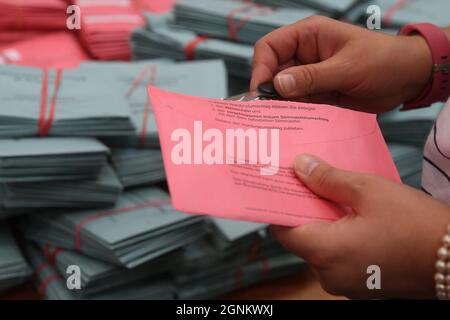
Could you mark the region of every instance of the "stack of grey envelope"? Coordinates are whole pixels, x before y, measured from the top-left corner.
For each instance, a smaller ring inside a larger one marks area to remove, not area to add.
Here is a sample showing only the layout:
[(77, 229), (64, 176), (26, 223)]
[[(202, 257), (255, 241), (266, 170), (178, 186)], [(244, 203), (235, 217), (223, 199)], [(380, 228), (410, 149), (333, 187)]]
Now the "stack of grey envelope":
[(244, 248), (239, 251), (234, 252), (233, 256), (225, 257), (220, 256), (210, 242), (197, 242), (185, 248), (183, 259), (172, 273), (176, 285), (177, 295), (177, 299), (208, 299), (217, 297), (235, 290), (250, 286), (263, 281), (280, 277), (300, 270), (300, 267), (304, 265), (304, 261), (290, 253), (288, 253), (275, 244), (275, 250), (271, 245), (273, 240), (265, 239), (266, 245), (263, 245), (256, 254), (249, 250)]
[(52, 247), (48, 245), (41, 246), (39, 249), (49, 263), (55, 266), (61, 276), (66, 279), (71, 276), (67, 271), (69, 267), (75, 265), (80, 268), (80, 281), (82, 290), (78, 290), (74, 292), (75, 296), (86, 298), (118, 288), (137, 281), (144, 281), (157, 275), (162, 276), (168, 273), (181, 258), (181, 250), (174, 251), (130, 270), (104, 261), (98, 260), (75, 251)]
[(275, 9), (271, 7), (259, 5), (245, 1), (202, 0), (201, 0), (178, 1), (174, 11), (175, 19), (174, 23), (178, 27), (189, 30), (199, 34), (204, 34), (220, 38), (227, 38), (231, 40), (250, 44), (254, 44), (259, 39), (268, 33), (280, 27), (314, 15), (317, 11), (306, 8), (301, 9), (291, 8), (287, 9), (283, 8)]
[(412, 186), (420, 189), (421, 183), (420, 185), (422, 166), (423, 152), (421, 147), (411, 145), (396, 143), (388, 143), (388, 147), (390, 151), (401, 178), (404, 183)]
[[(121, 286), (112, 288), (98, 292), (94, 292), (86, 297), (83, 296), (83, 285), (78, 289), (69, 289), (67, 285), (67, 281), (65, 277), (68, 276), (66, 270), (58, 271), (57, 267), (47, 259), (35, 244), (27, 243), (25, 247), (25, 253), (32, 266), (35, 271), (35, 282), (37, 290), (42, 297), (49, 300), (74, 300), (83, 299), (106, 300), (136, 300), (159, 299), (173, 299), (175, 290), (171, 280), (166, 276), (159, 275), (158, 277), (152, 277), (129, 282)], [(82, 260), (77, 259), (77, 263), (83, 264)], [(81, 276), (83, 272), (80, 266)]]
[(31, 274), (31, 270), (21, 252), (16, 242), (8, 224), (5, 222), (0, 222), (0, 292), (20, 284), (24, 282)]
[(106, 81), (94, 72), (83, 71), (83, 69), (67, 69), (60, 73), (55, 70), (46, 71), (36, 68), (9, 65), (5, 65), (0, 68), (0, 88), (8, 88), (0, 92), (0, 137), (20, 137), (41, 135), (58, 136), (104, 136), (132, 134), (135, 130), (130, 119), (130, 112), (124, 97), (118, 92), (111, 90), (113, 79)]
[(253, 46), (246, 45), (224, 40), (215, 39), (211, 38), (195, 43), (198, 38), (197, 34), (191, 31), (162, 27), (149, 30), (142, 28), (135, 30), (131, 37), (133, 56), (135, 60), (164, 57), (170, 58), (179, 61), (189, 59), (201, 60), (204, 59), (223, 59), (227, 68), (229, 74), (245, 78), (250, 78), (251, 74), (251, 65), (253, 54)]
[(222, 61), (215, 60), (175, 63), (161, 59), (122, 63), (118, 62), (110, 63), (83, 63), (80, 68), (86, 72), (101, 74), (106, 83), (111, 78), (110, 90), (118, 93), (125, 98), (132, 117), (133, 124), (136, 129), (133, 135), (122, 137), (106, 137), (101, 140), (111, 147), (131, 148), (154, 147), (159, 145), (156, 124), (147, 91), (149, 84), (174, 92), (212, 98), (223, 98), (227, 96), (227, 76), (225, 67)]
[(256, 0), (256, 2), (265, 4), (270, 5), (283, 7), (290, 8), (306, 8), (304, 7), (312, 8), (318, 10), (322, 13), (328, 14), (336, 18), (338, 18), (350, 10), (359, 3), (363, 3), (367, 0)]
[(0, 183), (6, 183), (48, 181), (57, 181), (96, 177), (99, 173), (101, 169), (106, 163), (109, 150), (105, 145), (95, 139), (89, 138), (61, 138), (53, 137), (51, 138), (33, 138), (11, 139), (0, 139)]
[(34, 213), (21, 221), (22, 232), (27, 239), (40, 243), (48, 243), (52, 246), (79, 251), (87, 255), (124, 267), (133, 268), (182, 247), (191, 242), (205, 235), (206, 229), (203, 216), (189, 215), (173, 210), (167, 193), (157, 188), (140, 188), (122, 194), (115, 207), (103, 210), (86, 210), (70, 212), (65, 211), (57, 213), (53, 212)]
[[(394, 28), (398, 29), (407, 24), (412, 23), (431, 22), (439, 26), (444, 27), (448, 26), (449, 22), (447, 16), (443, 12), (450, 12), (450, 2), (447, 0), (421, 0), (411, 1), (385, 0), (369, 0), (356, 6), (345, 15), (351, 18), (349, 20), (354, 22), (358, 21), (362, 22), (366, 20), (368, 16), (371, 12), (367, 13), (367, 7), (370, 5), (375, 5), (380, 8), (382, 16), (382, 28)], [(341, 1), (334, 1), (335, 3), (339, 3)]]
[(404, 112), (397, 109), (380, 115), (378, 121), (383, 134), (388, 142), (395, 142), (413, 144), (421, 147), (423, 146), (430, 131), (443, 106), (443, 103), (437, 103), (427, 108), (417, 109)]
[(155, 183), (162, 181), (166, 179), (164, 168), (161, 151), (158, 149), (143, 149), (121, 148), (112, 149), (111, 160), (122, 184), (126, 188)]
[(232, 256), (235, 252), (245, 249), (252, 250), (261, 243), (263, 238), (267, 236), (266, 231), (267, 225), (265, 224), (241, 221), (212, 217), (210, 220), (210, 232), (212, 236), (210, 238), (211, 242), (214, 246), (221, 256)]
[(0, 201), (1, 205), (5, 211), (11, 210), (11, 217), (15, 209), (18, 214), (22, 212), (18, 209), (49, 208), (87, 208), (106, 207), (114, 205), (122, 190), (122, 186), (115, 172), (110, 165), (105, 164), (101, 169), (97, 176), (89, 179), (76, 179), (68, 181), (50, 181), (7, 183), (0, 183)]

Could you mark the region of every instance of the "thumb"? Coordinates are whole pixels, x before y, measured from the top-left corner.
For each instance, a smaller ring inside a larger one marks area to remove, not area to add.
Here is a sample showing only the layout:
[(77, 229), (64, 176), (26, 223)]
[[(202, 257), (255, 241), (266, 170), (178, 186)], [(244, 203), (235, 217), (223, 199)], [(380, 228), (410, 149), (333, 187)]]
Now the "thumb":
[(355, 208), (360, 201), (362, 195), (363, 187), (370, 181), (365, 175), (335, 168), (318, 158), (310, 155), (300, 155), (295, 159), (294, 168), (296, 174), (305, 185), (313, 192), (322, 197), (343, 205)]
[(335, 58), (330, 58), (319, 63), (302, 65), (288, 68), (278, 73), (274, 79), (275, 90), (282, 96), (286, 98), (298, 98), (321, 93), (325, 93), (337, 90), (340, 86), (342, 82), (342, 64)]

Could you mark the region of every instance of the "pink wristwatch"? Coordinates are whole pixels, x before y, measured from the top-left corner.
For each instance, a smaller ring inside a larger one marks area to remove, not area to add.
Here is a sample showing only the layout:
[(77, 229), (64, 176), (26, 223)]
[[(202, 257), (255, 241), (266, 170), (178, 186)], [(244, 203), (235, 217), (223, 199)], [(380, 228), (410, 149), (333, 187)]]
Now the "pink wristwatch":
[(435, 102), (441, 101), (445, 101), (449, 98), (450, 94), (450, 42), (445, 33), (442, 29), (430, 23), (420, 23), (418, 24), (410, 24), (405, 26), (400, 30), (399, 35), (410, 35), (414, 33), (421, 35), (425, 39), (431, 50), (433, 62), (433, 77), (430, 83), (420, 95), (420, 96), (413, 101), (406, 102), (401, 110), (408, 110), (418, 108), (426, 107)]

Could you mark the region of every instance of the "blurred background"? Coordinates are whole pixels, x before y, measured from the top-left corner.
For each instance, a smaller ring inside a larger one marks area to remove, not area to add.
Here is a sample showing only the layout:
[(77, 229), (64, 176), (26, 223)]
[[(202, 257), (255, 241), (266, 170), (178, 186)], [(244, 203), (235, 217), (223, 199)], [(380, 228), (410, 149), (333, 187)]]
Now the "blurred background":
[[(323, 291), (313, 273), (304, 261), (283, 250), (270, 236), (267, 225), (188, 215), (171, 208), (155, 124), (145, 88), (149, 84), (177, 92), (215, 98), (224, 98), (248, 90), (254, 42), (265, 34), (282, 26), (313, 15), (323, 15), (365, 27), (369, 17), (379, 12), (380, 29), (373, 31), (394, 34), (405, 24), (415, 22), (431, 22), (446, 27), (450, 5), (449, 0), (265, 0), (249, 1), (227, 0), (20, 0), (0, 0), (0, 297), (4, 299), (209, 299), (222, 297), (240, 299), (336, 299)], [(422, 147), (442, 104), (437, 104), (429, 108), (405, 112), (393, 111), (379, 116), (379, 123), (404, 183), (420, 189)]]

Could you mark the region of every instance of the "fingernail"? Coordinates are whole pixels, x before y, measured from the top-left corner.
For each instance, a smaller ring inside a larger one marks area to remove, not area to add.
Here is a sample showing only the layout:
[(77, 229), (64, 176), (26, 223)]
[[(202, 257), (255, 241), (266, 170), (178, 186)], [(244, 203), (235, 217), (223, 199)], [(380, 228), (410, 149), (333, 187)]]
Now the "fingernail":
[(277, 80), (279, 83), (279, 85), (283, 94), (288, 95), (296, 91), (296, 82), (294, 76), (291, 74), (287, 73), (285, 74), (281, 74), (277, 76)]
[(301, 155), (296, 158), (295, 161), (294, 165), (295, 171), (304, 176), (309, 176), (313, 171), (319, 164), (320, 163), (317, 159), (307, 155)]

